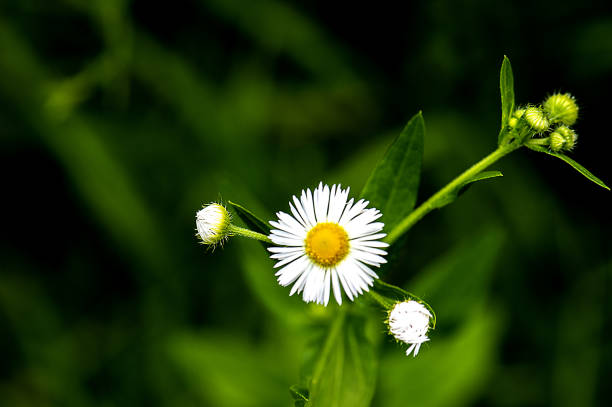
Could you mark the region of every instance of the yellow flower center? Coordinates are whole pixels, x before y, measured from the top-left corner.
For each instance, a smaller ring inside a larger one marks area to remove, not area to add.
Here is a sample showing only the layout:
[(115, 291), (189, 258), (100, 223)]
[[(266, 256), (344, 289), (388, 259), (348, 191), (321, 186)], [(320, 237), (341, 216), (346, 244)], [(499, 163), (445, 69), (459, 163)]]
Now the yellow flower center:
[(322, 267), (332, 267), (336, 265), (346, 257), (349, 251), (349, 240), (347, 232), (342, 227), (335, 223), (328, 222), (326, 223), (320, 223), (313, 227), (308, 233), (305, 240), (305, 250), (310, 259)]

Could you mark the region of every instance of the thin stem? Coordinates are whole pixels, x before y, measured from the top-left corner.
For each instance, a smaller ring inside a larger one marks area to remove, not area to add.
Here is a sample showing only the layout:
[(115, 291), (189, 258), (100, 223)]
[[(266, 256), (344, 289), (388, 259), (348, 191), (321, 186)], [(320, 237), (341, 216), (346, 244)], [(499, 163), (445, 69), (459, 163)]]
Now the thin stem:
[(266, 235), (244, 228), (236, 226), (232, 224), (229, 227), (229, 231), (232, 235), (236, 235), (245, 237), (262, 241), (268, 243), (273, 243)]
[(446, 197), (460, 187), (467, 181), (478, 174), (492, 164), (511, 152), (519, 148), (520, 144), (513, 143), (500, 146), (490, 154), (469, 168), (432, 196), (413, 211), (398, 224), (388, 235), (385, 239), (387, 243), (392, 244), (404, 233), (428, 213), (437, 207), (437, 203), (443, 201)]

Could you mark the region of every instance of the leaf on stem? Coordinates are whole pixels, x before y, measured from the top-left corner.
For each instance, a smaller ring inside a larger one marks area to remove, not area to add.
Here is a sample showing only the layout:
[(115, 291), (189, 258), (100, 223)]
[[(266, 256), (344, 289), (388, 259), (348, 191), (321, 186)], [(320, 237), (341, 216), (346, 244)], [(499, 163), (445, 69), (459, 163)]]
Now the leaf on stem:
[(371, 174), (361, 194), (362, 197), (370, 201), (371, 206), (378, 208), (383, 214), (382, 220), (385, 224), (386, 229), (390, 230), (413, 210), (416, 201), (420, 177), (425, 130), (423, 116), (420, 112), (412, 117), (403, 130), (390, 147)]
[(535, 145), (531, 145), (527, 144), (527, 147), (535, 151), (545, 153), (552, 156), (559, 158), (567, 163), (579, 172), (584, 176), (596, 184), (610, 191), (610, 188), (606, 184), (581, 165), (569, 157), (563, 154), (558, 153), (551, 151), (546, 148), (542, 146)]
[(484, 171), (470, 178), (460, 185), (457, 188), (450, 192), (444, 197), (436, 202), (434, 208), (438, 209), (451, 203), (457, 199), (459, 195), (463, 194), (472, 183), (483, 180), (497, 177), (501, 177), (504, 175), (499, 171)]
[(262, 220), (252, 213), (252, 212), (240, 205), (229, 200), (228, 203), (234, 210), (238, 216), (247, 226), (253, 230), (266, 235), (270, 234), (270, 228), (267, 223)]
[(514, 83), (512, 70), (510, 62), (506, 55), (504, 57), (500, 73), (500, 82), (501, 104), (502, 115), (501, 120), (501, 127), (502, 131), (499, 132), (498, 144), (501, 144), (505, 133), (503, 130), (508, 124), (510, 118), (514, 110), (515, 101), (514, 90)]

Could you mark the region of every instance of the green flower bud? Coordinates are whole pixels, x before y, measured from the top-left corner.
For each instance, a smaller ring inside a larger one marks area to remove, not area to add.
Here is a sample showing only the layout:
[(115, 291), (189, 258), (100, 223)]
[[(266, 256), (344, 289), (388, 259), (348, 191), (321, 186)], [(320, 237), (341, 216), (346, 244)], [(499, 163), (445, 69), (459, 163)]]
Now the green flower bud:
[(550, 123), (548, 119), (541, 108), (533, 106), (525, 108), (524, 117), (525, 119), (532, 129), (536, 130), (537, 133), (542, 133), (549, 129)]
[(549, 139), (549, 145), (551, 150), (556, 152), (561, 151), (564, 147), (565, 143), (565, 139), (561, 134), (556, 131), (550, 134)]
[(552, 123), (562, 123), (569, 126), (574, 124), (577, 120), (579, 108), (578, 107), (573, 96), (568, 93), (563, 94), (554, 94), (546, 99), (543, 105), (544, 109)]
[(512, 116), (509, 120), (509, 126), (513, 128), (517, 125), (519, 120), (523, 115), (525, 113), (525, 109), (519, 109), (514, 112), (513, 117)]
[(578, 137), (575, 131), (567, 126), (561, 125), (554, 131), (563, 136), (564, 140), (564, 149), (569, 150), (574, 148)]

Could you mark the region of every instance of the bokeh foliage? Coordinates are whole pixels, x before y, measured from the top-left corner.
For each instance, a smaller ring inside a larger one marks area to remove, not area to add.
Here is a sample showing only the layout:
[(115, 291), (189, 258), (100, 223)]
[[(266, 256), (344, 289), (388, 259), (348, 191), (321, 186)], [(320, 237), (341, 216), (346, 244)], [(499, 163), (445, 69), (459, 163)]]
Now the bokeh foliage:
[[(469, 165), (494, 148), (499, 127), (498, 71), (504, 53), (512, 58), (517, 103), (538, 102), (555, 89), (575, 93), (583, 113), (576, 127), (581, 139), (573, 157), (610, 183), (607, 155), (609, 93), (612, 75), (612, 16), (607, 3), (509, 2), (492, 7), (482, 0), (459, 4), (445, 0), (407, 4), (400, 10), (385, 4), (362, 6), (311, 2), (196, 0), (175, 2), (111, 0), (4, 0), (0, 5), (0, 116), (4, 218), (0, 262), (0, 404), (14, 406), (83, 405), (291, 406), (290, 386), (298, 382), (336, 309), (307, 306), (275, 282), (271, 263), (258, 243), (231, 240), (224, 249), (209, 253), (194, 239), (194, 214), (201, 204), (221, 198), (239, 202), (268, 220), (276, 210), (286, 210), (289, 196), (321, 181), (348, 184), (357, 195), (370, 172), (407, 120), (422, 109), (427, 126), (419, 202)], [(498, 163), (505, 177), (476, 184), (454, 204), (432, 213), (399, 242), (384, 278), (426, 299), (437, 310), (437, 330), (416, 359), (404, 357), (402, 348), (383, 334), (382, 315), (360, 333), (378, 344), (378, 377), (349, 380), (358, 383), (377, 381), (376, 391), (359, 394), (381, 406), (442, 406), (465, 405), (522, 406), (605, 405), (612, 397), (605, 380), (612, 372), (610, 281), (612, 277), (609, 192), (590, 184), (560, 161), (523, 150)]]

